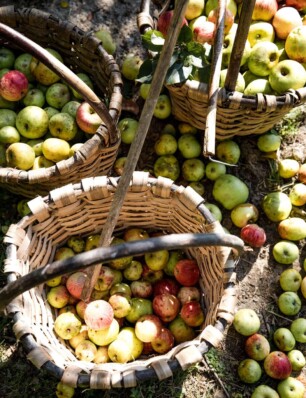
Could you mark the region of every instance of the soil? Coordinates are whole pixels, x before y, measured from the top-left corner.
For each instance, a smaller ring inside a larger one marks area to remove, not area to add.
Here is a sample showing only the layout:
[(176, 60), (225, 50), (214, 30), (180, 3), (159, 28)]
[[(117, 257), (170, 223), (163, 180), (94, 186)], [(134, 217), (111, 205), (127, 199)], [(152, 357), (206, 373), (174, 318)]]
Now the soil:
[[(258, 224), (265, 228), (267, 240), (263, 247), (256, 249), (246, 246), (237, 267), (237, 308), (252, 308), (257, 312), (261, 320), (261, 332), (270, 338), (272, 332), (280, 325), (288, 326), (292, 320), (280, 315), (276, 303), (280, 290), (278, 279), (284, 267), (274, 261), (271, 252), (273, 245), (280, 240), (275, 223), (270, 222), (260, 210)], [(136, 16), (140, 9), (140, 1), (107, 0), (41, 1), (14, 0), (14, 6), (19, 7), (33, 7), (47, 11), (58, 17), (71, 22), (86, 31), (96, 31), (103, 27), (108, 29), (117, 44), (116, 58), (119, 65), (127, 54), (134, 53), (145, 57), (137, 26)], [(218, 362), (214, 362), (214, 357), (207, 357), (185, 380), (180, 397), (249, 397), (253, 387), (240, 382), (235, 372), (239, 361), (245, 357), (243, 349), (243, 339), (230, 327), (221, 346), (216, 354)], [(257, 135), (253, 135), (246, 137), (235, 137), (235, 141), (239, 144), (241, 151), (239, 167), (232, 167), (230, 172), (238, 176), (247, 184), (250, 190), (250, 201), (260, 209), (262, 198), (267, 193), (281, 188), (287, 193), (293, 180), (282, 180), (277, 177), (274, 160), (266, 157), (257, 149)], [(306, 155), (306, 110), (303, 106), (293, 117), (286, 119), (283, 125), (275, 126), (284, 134), (282, 144), (278, 156), (282, 158), (291, 157), (298, 157), (301, 162), (305, 161)], [(162, 126), (159, 120), (153, 120), (138, 167), (141, 169), (144, 165), (150, 168), (151, 147), (154, 136)], [(232, 225), (228, 212), (224, 210), (222, 224), (234, 234), (239, 234), (239, 230)], [(292, 265), (302, 271), (302, 262), (305, 257), (303, 250), (305, 241), (297, 242), (301, 251), (300, 259)], [(208, 183), (205, 194), (207, 201), (211, 201), (211, 188)], [(305, 299), (299, 316), (306, 316)], [(143, 102), (135, 95), (134, 99), (141, 109)], [(0, 0), (0, 6), (7, 5), (13, 2)], [(276, 384), (264, 378), (260, 382)], [(302, 351), (306, 353), (306, 347), (298, 346)], [(129, 111), (124, 111), (123, 115), (130, 115)], [(176, 120), (166, 120), (177, 124)], [(160, 394), (159, 397), (170, 396)], [(2, 214), (1, 221), (5, 219)]]

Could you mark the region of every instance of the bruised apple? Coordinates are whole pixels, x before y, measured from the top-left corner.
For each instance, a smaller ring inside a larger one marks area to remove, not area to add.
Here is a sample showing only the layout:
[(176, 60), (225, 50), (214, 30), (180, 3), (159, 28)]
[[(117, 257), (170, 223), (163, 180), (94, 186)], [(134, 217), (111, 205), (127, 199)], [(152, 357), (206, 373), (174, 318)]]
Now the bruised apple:
[(256, 224), (248, 224), (242, 228), (240, 232), (240, 236), (243, 241), (248, 244), (252, 247), (257, 247), (255, 248), (261, 247), (263, 246), (266, 240), (266, 234), (264, 229)]
[(104, 329), (108, 328), (111, 324), (114, 317), (114, 312), (112, 307), (107, 301), (103, 300), (95, 300), (87, 304), (85, 309), (84, 316), (84, 320), (88, 327), (95, 330)]
[(174, 345), (175, 341), (174, 337), (172, 333), (169, 328), (163, 327), (162, 327), (158, 333), (152, 341), (151, 345), (154, 351), (160, 354), (164, 354), (168, 352)]
[(167, 293), (165, 293), (155, 296), (152, 302), (153, 311), (162, 321), (166, 323), (170, 322), (174, 320), (178, 314), (180, 309), (180, 302), (177, 297), (171, 294)]
[(183, 286), (192, 286), (196, 285), (199, 281), (200, 277), (200, 271), (197, 263), (196, 260), (192, 259), (180, 259), (176, 264), (174, 268), (174, 276), (177, 281)]
[(201, 325), (204, 321), (205, 317), (199, 301), (189, 301), (191, 302), (186, 302), (182, 307), (180, 313), (181, 318), (185, 321), (186, 324), (192, 327), (197, 327)]

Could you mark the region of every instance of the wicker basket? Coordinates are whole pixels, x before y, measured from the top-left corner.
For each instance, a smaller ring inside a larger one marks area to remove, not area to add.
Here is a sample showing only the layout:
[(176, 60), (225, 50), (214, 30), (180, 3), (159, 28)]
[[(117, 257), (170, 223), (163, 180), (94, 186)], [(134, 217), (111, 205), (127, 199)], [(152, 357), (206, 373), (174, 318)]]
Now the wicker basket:
[[(18, 9), (13, 6), (0, 7), (0, 23), (21, 35), (13, 36), (13, 40), (9, 40), (2, 28), (0, 32), (0, 45), (30, 53), (43, 61), (34, 49), (53, 48), (60, 53), (66, 66), (59, 69), (50, 54), (49, 66), (82, 95), (84, 99), (92, 105), (99, 114), (103, 121), (95, 134), (85, 142), (81, 149), (68, 159), (59, 162), (52, 167), (36, 170), (23, 171), (6, 167), (0, 168), (0, 185), (15, 193), (31, 198), (37, 195), (46, 195), (50, 190), (89, 176), (106, 175), (111, 169), (115, 160), (120, 142), (120, 136), (116, 126), (121, 112), (122, 98), (122, 82), (120, 70), (113, 57), (104, 50), (100, 41), (92, 34), (88, 34), (69, 22), (57, 19), (50, 14), (34, 9)], [(87, 73), (95, 84), (95, 94), (88, 88), (84, 91), (83, 85), (75, 74), (79, 72)]]
[[(253, 134), (261, 134), (268, 131), (277, 123), (292, 109), (305, 103), (306, 101), (306, 87), (296, 90), (290, 90), (282, 95), (277, 96), (273, 95), (259, 94), (251, 96), (235, 91), (230, 91), (220, 87), (216, 93), (217, 101), (216, 124), (216, 138), (220, 140), (226, 139), (235, 136), (245, 136)], [(208, 84), (192, 80), (187, 80), (184, 84), (166, 85), (168, 91), (172, 102), (172, 113), (177, 120), (188, 123), (193, 126), (201, 130), (205, 130), (209, 102), (208, 95), (209, 89)], [(150, 0), (142, 0), (141, 10), (138, 16), (138, 27), (141, 34), (150, 29), (156, 29), (156, 24), (159, 11), (164, 10), (169, 1), (164, 2), (156, 0), (152, 0), (150, 5)]]
[[(135, 386), (139, 381), (161, 379), (172, 376), (175, 371), (186, 368), (202, 359), (202, 355), (213, 346), (217, 346), (224, 337), (226, 328), (232, 321), (236, 303), (236, 284), (235, 267), (244, 243), (237, 237), (225, 233), (219, 222), (215, 220), (204, 204), (204, 199), (192, 189), (176, 185), (167, 178), (150, 178), (147, 172), (134, 172), (115, 230), (115, 234), (128, 227), (135, 226), (166, 231), (169, 235), (161, 236), (81, 253), (72, 258), (55, 263), (50, 267), (56, 249), (64, 244), (69, 236), (79, 234), (85, 236), (102, 231), (119, 178), (103, 176), (83, 179), (77, 184), (71, 184), (54, 190), (46, 197), (38, 197), (29, 201), (31, 213), (9, 228), (5, 238), (7, 253), (5, 261), (5, 271), (8, 276), (8, 283), (0, 292), (0, 302), (7, 315), (13, 317), (14, 332), (26, 351), (28, 359), (38, 368), (42, 368), (71, 386), (88, 386), (92, 389), (126, 388)], [(99, 365), (78, 361), (66, 342), (58, 338), (53, 331), (55, 313), (46, 300), (46, 294), (42, 283), (56, 276), (115, 258), (155, 251), (162, 248), (171, 249), (183, 248), (187, 255), (197, 260), (201, 272), (200, 285), (203, 292), (203, 305), (206, 316), (205, 323), (194, 340), (179, 344), (166, 354), (136, 360), (127, 364), (109, 363)]]

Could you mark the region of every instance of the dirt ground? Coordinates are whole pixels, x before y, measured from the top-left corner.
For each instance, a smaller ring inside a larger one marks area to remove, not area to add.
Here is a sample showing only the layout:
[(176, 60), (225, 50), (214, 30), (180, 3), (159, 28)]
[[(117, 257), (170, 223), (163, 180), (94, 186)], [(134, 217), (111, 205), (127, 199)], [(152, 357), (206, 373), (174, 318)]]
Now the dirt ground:
[[(241, 178), (249, 187), (251, 193), (250, 201), (260, 209), (258, 224), (265, 228), (267, 236), (267, 243), (261, 249), (253, 249), (246, 246), (237, 268), (237, 284), (238, 308), (246, 307), (253, 308), (258, 314), (262, 322), (261, 332), (269, 336), (278, 325), (288, 325), (289, 320), (279, 314), (276, 304), (276, 300), (280, 290), (278, 283), (278, 278), (284, 267), (276, 263), (272, 258), (271, 251), (273, 244), (280, 240), (275, 223), (270, 222), (261, 211), (261, 202), (265, 194), (286, 184), (286, 181), (278, 180), (273, 171), (273, 161), (264, 157), (255, 144), (258, 137), (254, 136), (234, 138), (241, 148), (241, 158), (239, 162), (239, 166), (231, 171)], [(86, 31), (95, 31), (103, 27), (109, 30), (117, 44), (117, 50), (116, 55), (119, 66), (126, 54), (133, 52), (144, 55), (136, 22), (136, 16), (140, 9), (140, 1), (107, 0), (75, 1), (17, 0), (13, 2), (0, 0), (0, 6), (13, 4), (17, 7), (29, 6), (48, 11), (58, 17), (67, 19)], [(189, 379), (189, 385), (184, 386), (187, 392), (184, 396), (189, 398), (199, 396), (220, 398), (225, 397), (249, 397), (251, 388), (239, 382), (238, 377), (234, 375), (238, 362), (245, 357), (243, 350), (243, 342), (234, 330), (230, 328), (220, 350), (219, 356), (219, 369), (212, 370), (207, 361), (199, 365), (198, 373)], [(287, 134), (283, 140), (279, 156), (283, 158), (295, 156), (299, 156), (301, 161), (305, 161), (306, 155), (306, 110), (302, 109), (298, 115), (300, 122), (298, 134)], [(223, 225), (233, 233), (239, 234), (239, 230), (231, 224), (228, 212), (224, 211), (224, 218)], [(305, 257), (303, 250), (304, 242), (298, 242), (302, 253), (300, 260), (293, 265), (300, 270), (302, 261)], [(211, 395), (205, 395), (205, 384), (213, 386)], [(306, 316), (306, 304), (304, 300), (300, 316)], [(209, 187), (207, 193), (207, 199), (211, 200)], [(299, 348), (306, 353), (306, 347)], [(148, 149), (150, 143), (147, 139), (146, 144)], [(288, 125), (293, 126), (289, 118)]]

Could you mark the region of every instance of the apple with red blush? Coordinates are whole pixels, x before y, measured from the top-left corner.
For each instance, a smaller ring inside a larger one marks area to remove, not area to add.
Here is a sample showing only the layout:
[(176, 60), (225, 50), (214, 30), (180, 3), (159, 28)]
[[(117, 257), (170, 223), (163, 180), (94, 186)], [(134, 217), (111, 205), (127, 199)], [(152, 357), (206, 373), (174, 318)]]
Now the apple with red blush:
[(199, 301), (189, 301), (191, 302), (186, 302), (181, 308), (180, 314), (181, 318), (185, 321), (186, 324), (192, 327), (199, 327), (204, 322), (205, 316)]
[(180, 284), (173, 278), (163, 278), (153, 284), (153, 296), (154, 296), (165, 293), (173, 294), (173, 295), (177, 296), (180, 289)]
[(280, 351), (273, 351), (268, 354), (264, 360), (264, 369), (268, 376), (274, 379), (283, 380), (289, 377), (292, 371), (292, 366), (290, 361), (288, 357), (284, 352)]
[(247, 338), (245, 342), (245, 351), (249, 358), (259, 361), (264, 360), (270, 352), (270, 344), (266, 337), (263, 335), (259, 333), (254, 333)]
[(19, 101), (25, 96), (28, 91), (29, 82), (25, 74), (17, 70), (10, 70), (3, 75), (0, 80), (0, 95), (5, 99), (9, 101)]
[(196, 260), (192, 259), (180, 259), (176, 264), (174, 268), (174, 276), (177, 281), (183, 286), (192, 286), (196, 285), (199, 281), (200, 277), (200, 271), (197, 263)]
[(162, 327), (157, 335), (152, 341), (151, 343), (153, 350), (159, 354), (164, 354), (168, 352), (174, 345), (175, 341), (174, 336), (171, 331), (167, 328), (166, 327)]
[[(166, 37), (173, 15), (174, 11), (173, 10), (169, 10), (160, 14), (157, 21), (157, 30), (158, 30)], [(183, 18), (182, 24), (182, 28), (185, 24), (187, 27), (188, 23), (186, 19), (187, 18)]]
[(162, 322), (166, 323), (170, 322), (175, 319), (179, 312), (181, 307), (180, 303), (177, 297), (171, 294), (167, 293), (163, 293), (154, 297), (152, 303), (153, 311), (162, 321)]
[(243, 241), (252, 247), (257, 248), (262, 247), (266, 241), (266, 234), (264, 229), (258, 225), (256, 224), (248, 224), (242, 228), (240, 232), (240, 236)]
[(163, 326), (162, 322), (158, 316), (154, 314), (147, 314), (142, 316), (136, 321), (135, 326), (135, 333), (138, 339), (145, 343), (149, 343), (148, 342), (152, 343), (153, 341), (160, 332)]
[(286, 0), (286, 6), (294, 7), (295, 8), (299, 11), (302, 11), (306, 9), (306, 0)]
[(137, 280), (131, 282), (130, 287), (132, 294), (133, 297), (144, 298), (148, 298), (152, 296), (153, 292), (153, 286), (151, 282), (144, 280)]
[(98, 128), (101, 124), (102, 120), (98, 114), (92, 107), (89, 103), (85, 102), (82, 102), (79, 106), (76, 113), (76, 122), (80, 129), (86, 133), (91, 134), (95, 134)]

